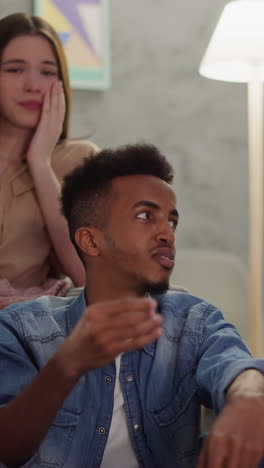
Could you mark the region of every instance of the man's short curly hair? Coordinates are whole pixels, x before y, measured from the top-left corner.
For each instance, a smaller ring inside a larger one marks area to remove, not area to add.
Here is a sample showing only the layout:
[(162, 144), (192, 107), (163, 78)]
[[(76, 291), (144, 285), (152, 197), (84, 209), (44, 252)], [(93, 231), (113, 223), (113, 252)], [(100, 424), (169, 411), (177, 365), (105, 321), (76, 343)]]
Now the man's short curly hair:
[(174, 173), (171, 165), (155, 146), (150, 144), (142, 143), (140, 144), (122, 146), (116, 149), (105, 149), (94, 155), (84, 160), (83, 164), (74, 169), (71, 173), (66, 176), (63, 183), (61, 201), (63, 213), (68, 222), (71, 239), (80, 257), (82, 258), (82, 254), (75, 241), (75, 234), (78, 228), (85, 226), (93, 226), (103, 229), (107, 224), (111, 201), (111, 180), (117, 177), (132, 175), (152, 175), (157, 177), (170, 184), (172, 183)]

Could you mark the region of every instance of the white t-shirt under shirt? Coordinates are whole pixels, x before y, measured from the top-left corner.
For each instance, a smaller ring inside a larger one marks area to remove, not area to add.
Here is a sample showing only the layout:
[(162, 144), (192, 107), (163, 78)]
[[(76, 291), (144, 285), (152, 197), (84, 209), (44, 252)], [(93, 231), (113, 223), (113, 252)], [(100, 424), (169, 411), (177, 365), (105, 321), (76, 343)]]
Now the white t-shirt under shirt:
[(137, 459), (134, 453), (129, 435), (127, 421), (124, 406), (124, 401), (120, 384), (119, 376), (120, 372), (120, 366), (121, 356), (118, 356), (115, 361), (116, 367), (116, 377), (114, 395), (114, 403), (112, 419), (109, 433), (101, 465), (101, 468), (137, 468), (139, 467)]

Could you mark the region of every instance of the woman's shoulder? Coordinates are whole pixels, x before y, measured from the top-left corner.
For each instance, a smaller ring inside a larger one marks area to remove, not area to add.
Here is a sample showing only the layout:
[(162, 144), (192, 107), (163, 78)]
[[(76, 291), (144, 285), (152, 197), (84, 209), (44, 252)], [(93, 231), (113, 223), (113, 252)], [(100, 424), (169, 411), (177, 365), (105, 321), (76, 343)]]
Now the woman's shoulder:
[(84, 159), (91, 156), (99, 151), (99, 147), (94, 143), (86, 139), (66, 139), (57, 144), (53, 152), (51, 162), (54, 170), (58, 177), (61, 178), (76, 167), (82, 163)]
[(54, 158), (59, 157), (65, 157), (70, 154), (74, 154), (82, 152), (84, 155), (89, 156), (99, 151), (99, 147), (94, 143), (87, 139), (66, 139), (61, 142), (57, 144), (54, 150), (53, 155)]

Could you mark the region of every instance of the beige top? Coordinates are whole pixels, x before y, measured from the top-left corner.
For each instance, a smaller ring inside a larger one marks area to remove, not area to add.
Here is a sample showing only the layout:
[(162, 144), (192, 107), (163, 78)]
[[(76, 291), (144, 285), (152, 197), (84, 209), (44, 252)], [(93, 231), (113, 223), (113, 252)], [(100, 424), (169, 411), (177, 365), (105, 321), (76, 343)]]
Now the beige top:
[[(27, 165), (24, 161), (20, 161), (16, 166), (9, 167), (0, 177), (0, 279), (6, 279), (16, 288), (24, 288), (43, 284), (49, 276), (50, 266), (49, 258), (52, 252), (52, 246), (38, 203), (33, 181)], [(97, 146), (87, 141), (67, 140), (57, 145), (53, 153), (51, 161), (53, 168), (60, 182), (66, 173), (70, 172), (77, 165), (82, 162), (83, 158), (89, 156), (99, 150)]]

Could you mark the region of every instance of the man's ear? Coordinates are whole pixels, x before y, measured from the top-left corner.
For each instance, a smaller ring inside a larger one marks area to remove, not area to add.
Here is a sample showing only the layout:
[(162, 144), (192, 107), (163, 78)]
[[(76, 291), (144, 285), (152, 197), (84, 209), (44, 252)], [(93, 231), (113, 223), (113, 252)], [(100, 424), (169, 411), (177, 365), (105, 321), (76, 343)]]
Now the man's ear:
[(98, 231), (95, 227), (81, 227), (76, 231), (75, 236), (75, 240), (80, 249), (89, 256), (98, 256), (100, 253), (100, 245)]

